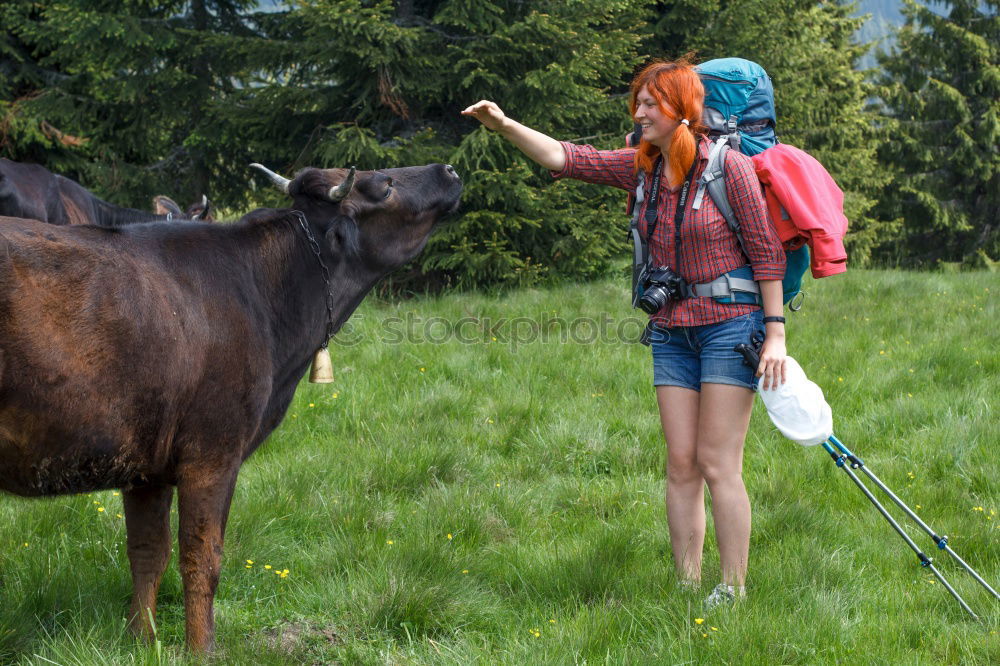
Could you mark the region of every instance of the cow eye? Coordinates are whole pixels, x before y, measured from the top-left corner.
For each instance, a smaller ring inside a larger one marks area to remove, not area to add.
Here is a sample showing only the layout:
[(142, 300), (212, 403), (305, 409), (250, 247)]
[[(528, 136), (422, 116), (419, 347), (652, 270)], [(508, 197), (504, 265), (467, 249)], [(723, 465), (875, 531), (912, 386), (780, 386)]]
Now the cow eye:
[(388, 198), (391, 195), (394, 184), (394, 182), (390, 177), (386, 184), (386, 189), (385, 193), (384, 198)]

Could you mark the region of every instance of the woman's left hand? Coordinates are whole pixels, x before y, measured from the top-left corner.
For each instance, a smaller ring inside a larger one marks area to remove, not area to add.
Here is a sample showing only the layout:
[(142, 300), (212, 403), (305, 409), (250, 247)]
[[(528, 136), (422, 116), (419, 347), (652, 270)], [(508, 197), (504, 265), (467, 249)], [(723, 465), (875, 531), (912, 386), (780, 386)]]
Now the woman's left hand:
[(765, 339), (760, 355), (760, 363), (757, 369), (757, 376), (762, 378), (760, 383), (763, 390), (776, 389), (779, 384), (784, 384), (786, 379), (785, 370), (786, 348), (784, 338), (779, 336), (769, 335)]

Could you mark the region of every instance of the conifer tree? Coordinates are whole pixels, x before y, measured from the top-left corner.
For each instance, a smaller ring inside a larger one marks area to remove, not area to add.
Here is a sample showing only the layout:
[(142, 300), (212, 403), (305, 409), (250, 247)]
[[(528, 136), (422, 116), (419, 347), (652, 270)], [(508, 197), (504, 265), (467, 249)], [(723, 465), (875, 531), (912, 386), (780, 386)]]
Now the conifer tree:
[(67, 175), (75, 174), (81, 163), (80, 148), (86, 144), (86, 140), (61, 130), (39, 113), (32, 103), (48, 86), (56, 83), (64, 75), (57, 68), (45, 67), (40, 62), (44, 57), (33, 44), (23, 38), (18, 28), (39, 15), (39, 7), (30, 0), (10, 0), (0, 6), (0, 24), (5, 28), (0, 33), (0, 157), (16, 160), (47, 164)]
[[(205, 193), (211, 185), (234, 193), (233, 161), (248, 162), (228, 118), (229, 97), (246, 85), (265, 48), (259, 48), (252, 9), (257, 3), (252, 0), (114, 0), (72, 0), (49, 4), (28, 3), (18, 0), (3, 11), (9, 33), (4, 49), (14, 54), (12, 86), (37, 87), (26, 100), (7, 102), (34, 120), (59, 129), (61, 144), (67, 135), (75, 138), (75, 171), (69, 174), (116, 202), (146, 208), (151, 195), (165, 191), (180, 197)], [(64, 173), (51, 159), (53, 152), (34, 153), (35, 160)], [(249, 173), (239, 173), (240, 186), (245, 187)], [(4, 88), (0, 93), (9, 98), (18, 91)], [(33, 134), (25, 127), (22, 133), (30, 142)]]
[(930, 265), (936, 261), (989, 262), (1000, 257), (1000, 15), (1000, 1), (948, 1), (939, 11), (906, 0), (906, 24), (898, 31), (895, 49), (880, 59), (884, 71), (879, 92), (884, 105), (887, 140), (880, 147), (880, 158), (892, 168), (894, 178), (880, 209), (884, 217), (905, 219), (903, 243), (885, 247), (883, 254), (908, 265)]

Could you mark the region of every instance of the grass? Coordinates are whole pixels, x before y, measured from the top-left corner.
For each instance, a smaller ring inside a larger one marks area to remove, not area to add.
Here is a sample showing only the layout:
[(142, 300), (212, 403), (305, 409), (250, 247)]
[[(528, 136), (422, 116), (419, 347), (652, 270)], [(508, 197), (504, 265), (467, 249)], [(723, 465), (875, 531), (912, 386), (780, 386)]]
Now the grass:
[[(655, 411), (648, 349), (616, 340), (637, 333), (639, 319), (627, 308), (625, 279), (512, 293), (501, 297), (466, 294), (419, 298), (398, 304), (366, 303), (332, 349), (337, 380), (333, 385), (302, 385), (283, 425), (243, 467), (229, 522), (222, 580), (216, 600), (218, 664), (606, 663), (875, 664), (1000, 664), (1000, 606), (944, 555), (935, 561), (984, 621), (973, 623), (821, 449), (804, 449), (781, 438), (758, 403), (747, 442), (745, 475), (754, 511), (748, 600), (735, 608), (704, 614), (699, 603), (718, 578), (718, 558), (709, 526), (703, 589), (694, 595), (679, 590), (672, 568), (663, 504), (664, 447)], [(996, 275), (859, 271), (809, 284), (805, 309), (789, 318), (789, 350), (822, 388), (833, 409), (837, 435), (933, 527), (950, 535), (952, 547), (996, 588), (1000, 583), (1000, 497), (997, 416), (1000, 370)], [(138, 664), (197, 663), (183, 652), (183, 595), (174, 557), (161, 588), (157, 646), (139, 645), (123, 629), (130, 587), (119, 496), (108, 492), (37, 500), (0, 496), (0, 664)], [(907, 529), (921, 547), (936, 550), (921, 531)], [(604, 321), (608, 332), (595, 342), (586, 333)]]

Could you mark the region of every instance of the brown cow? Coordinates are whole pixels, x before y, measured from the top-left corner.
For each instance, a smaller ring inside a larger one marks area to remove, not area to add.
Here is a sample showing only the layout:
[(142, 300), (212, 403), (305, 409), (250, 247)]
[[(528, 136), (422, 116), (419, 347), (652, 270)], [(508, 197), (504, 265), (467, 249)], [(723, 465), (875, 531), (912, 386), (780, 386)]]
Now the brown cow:
[(240, 465), (280, 423), (312, 356), (347, 319), (378, 280), (419, 253), (437, 221), (457, 208), (462, 186), (452, 166), (438, 164), (370, 172), (305, 169), (291, 182), (268, 172), (292, 198), (294, 209), (261, 209), (228, 226), (187, 222), (119, 227), (56, 227), (24, 219), (2, 219), (0, 226), (0, 490), (26, 497), (122, 488), (129, 555), (134, 587), (129, 614), (133, 631), (148, 636), (159, 583), (170, 556), (169, 512), (174, 486), (178, 491), (180, 570), (183, 581), (187, 644), (196, 652), (210, 648), (214, 639), (213, 600), (219, 576), (225, 525)]
[(179, 217), (195, 219), (193, 215), (180, 215), (154, 214), (144, 211), (116, 206), (97, 197), (88, 190), (71, 179), (55, 174), (38, 165), (11, 161), (0, 157), (0, 216), (34, 219), (54, 225), (77, 225), (90, 224), (107, 227), (112, 227), (154, 221), (165, 221)]

